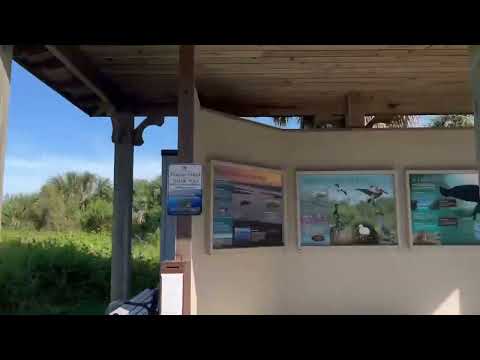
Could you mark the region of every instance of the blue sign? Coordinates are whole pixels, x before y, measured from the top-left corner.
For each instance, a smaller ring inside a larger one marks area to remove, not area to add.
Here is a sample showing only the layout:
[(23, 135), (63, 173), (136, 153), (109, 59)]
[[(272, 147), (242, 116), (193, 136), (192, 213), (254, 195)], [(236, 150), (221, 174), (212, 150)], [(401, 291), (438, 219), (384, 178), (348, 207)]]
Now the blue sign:
[(168, 173), (167, 200), (167, 209), (168, 215), (200, 215), (202, 211), (202, 166), (198, 164), (173, 164), (169, 166)]

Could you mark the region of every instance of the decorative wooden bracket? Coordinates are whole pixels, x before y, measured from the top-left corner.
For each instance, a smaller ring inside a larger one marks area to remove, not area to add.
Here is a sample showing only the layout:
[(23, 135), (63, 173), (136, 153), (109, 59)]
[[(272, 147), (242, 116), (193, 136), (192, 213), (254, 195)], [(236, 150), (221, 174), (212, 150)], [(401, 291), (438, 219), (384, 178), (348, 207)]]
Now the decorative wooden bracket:
[(152, 125), (161, 126), (164, 124), (164, 116), (162, 115), (150, 115), (152, 116), (147, 116), (147, 118), (142, 121), (142, 123), (135, 128), (133, 132), (133, 143), (135, 146), (139, 146), (143, 145), (144, 142), (143, 137), (143, 133), (144, 131), (147, 127)]
[(132, 144), (136, 146), (141, 146), (144, 142), (143, 138), (143, 134), (146, 128), (152, 125), (161, 126), (164, 124), (164, 115), (155, 114), (148, 116), (135, 128), (132, 127), (131, 123), (127, 121), (123, 121), (117, 116), (111, 116), (112, 126), (112, 142), (116, 144)]

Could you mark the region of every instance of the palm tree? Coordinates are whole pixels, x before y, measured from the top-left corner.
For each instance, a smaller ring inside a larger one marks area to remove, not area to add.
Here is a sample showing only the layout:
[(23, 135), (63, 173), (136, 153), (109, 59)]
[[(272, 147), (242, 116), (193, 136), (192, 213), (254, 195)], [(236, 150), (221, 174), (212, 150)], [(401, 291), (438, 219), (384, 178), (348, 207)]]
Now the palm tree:
[(149, 182), (146, 180), (135, 180), (133, 186), (133, 197), (132, 212), (133, 222), (140, 225), (144, 224), (146, 220), (145, 218), (151, 203), (151, 195), (149, 186)]
[(444, 115), (438, 116), (434, 119), (432, 123), (432, 127), (436, 128), (440, 128), (444, 127), (449, 128), (468, 128), (474, 126), (474, 115), (469, 115), (452, 114), (448, 115)]
[(386, 115), (378, 114), (380, 115), (365, 116), (366, 122), (365, 128), (370, 128), (376, 127), (393, 128), (405, 128), (417, 126), (419, 121), (419, 115), (401, 115), (397, 114), (393, 115), (389, 114), (384, 114)]
[(11, 196), (6, 196), (4, 202), (2, 212), (2, 224), (11, 227), (16, 228), (27, 225), (36, 226), (36, 217), (35, 219), (34, 209), (38, 201), (38, 194), (18, 194)]
[(113, 188), (110, 179), (106, 178), (97, 178), (97, 184), (96, 195), (102, 199), (111, 202), (113, 198)]
[(161, 177), (158, 177), (151, 181), (145, 180), (135, 180), (133, 188), (134, 196), (133, 195), (132, 218), (134, 229), (135, 238), (144, 239), (147, 234), (155, 233), (158, 229), (160, 225), (161, 213)]
[(97, 197), (107, 200), (112, 199), (112, 187), (109, 179), (102, 178), (88, 172), (80, 173), (72, 172), (68, 172), (61, 176), (57, 176), (50, 179), (47, 183), (52, 186), (61, 194), (62, 194), (66, 202), (73, 201), (77, 201), (81, 210), (85, 210), (91, 200)]
[(275, 126), (282, 127), (286, 127), (290, 121), (297, 121), (301, 128), (307, 123), (313, 123), (315, 117), (313, 116), (309, 116), (306, 115), (302, 116), (273, 116), (273, 122)]
[[(391, 128), (403, 128), (415, 126), (418, 124), (419, 115), (383, 115), (379, 115), (365, 116), (366, 128), (380, 127)], [(315, 123), (315, 116), (274, 116), (273, 121), (276, 126), (282, 127), (286, 127), (290, 120), (297, 120), (300, 124), (301, 129), (302, 128), (341, 127), (345, 122), (344, 117), (338, 119), (338, 120), (322, 123)]]
[(273, 119), (274, 126), (275, 125), (279, 127), (286, 127), (290, 121), (296, 118), (299, 120), (301, 117), (280, 116), (279, 116), (274, 116)]

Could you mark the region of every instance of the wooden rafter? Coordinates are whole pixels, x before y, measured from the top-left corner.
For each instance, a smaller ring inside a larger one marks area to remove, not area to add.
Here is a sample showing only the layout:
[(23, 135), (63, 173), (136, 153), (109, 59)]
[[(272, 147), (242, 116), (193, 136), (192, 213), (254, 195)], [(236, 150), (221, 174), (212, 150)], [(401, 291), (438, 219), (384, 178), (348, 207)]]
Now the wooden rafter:
[(63, 63), (66, 68), (92, 91), (97, 95), (101, 103), (107, 104), (109, 108), (117, 109), (121, 104), (121, 97), (111, 84), (105, 79), (102, 76), (84, 55), (76, 48), (72, 46), (62, 46), (46, 45), (46, 47), (50, 52), (54, 56)]
[[(241, 116), (277, 116), (314, 115), (327, 119), (347, 115), (345, 96), (352, 92), (360, 92), (365, 114), (424, 114), (469, 113), (473, 111), (469, 79), (470, 59), (467, 46), (435, 45), (404, 45), (400, 46), (380, 45), (353, 46), (287, 45), (197, 45), (196, 86), (202, 106)], [(117, 111), (130, 112), (138, 116), (148, 116), (158, 106), (177, 103), (179, 80), (178, 66), (179, 58), (178, 46), (153, 45), (145, 46), (82, 45), (78, 46), (19, 46), (14, 59), (43, 81), (90, 115), (99, 114), (113, 104)], [(98, 103), (93, 105), (90, 99), (84, 104), (82, 98), (90, 93), (98, 98)], [(55, 60), (64, 67), (58, 69)], [(176, 115), (175, 110), (165, 116)]]
[(135, 116), (177, 116), (178, 110), (177, 103), (171, 102), (173, 103), (164, 103), (138, 104), (129, 105), (125, 106), (124, 110), (131, 113), (135, 114)]

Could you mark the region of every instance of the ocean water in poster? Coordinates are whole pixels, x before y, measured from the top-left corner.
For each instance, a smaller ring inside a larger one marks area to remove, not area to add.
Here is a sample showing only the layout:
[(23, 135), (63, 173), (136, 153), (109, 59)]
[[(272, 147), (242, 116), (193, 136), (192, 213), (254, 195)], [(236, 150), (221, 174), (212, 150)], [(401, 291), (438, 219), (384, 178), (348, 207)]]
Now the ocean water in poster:
[(394, 176), (389, 174), (338, 174), (298, 173), (300, 232), (302, 246), (357, 245), (397, 245), (396, 204), (394, 185)]
[(411, 222), (414, 245), (480, 245), (480, 213), (478, 179), (478, 173), (427, 173), (425, 174), (410, 174), (409, 178), (411, 206)]
[(167, 211), (169, 215), (199, 215), (202, 211), (202, 167), (198, 164), (173, 164), (169, 166), (168, 173), (167, 196)]
[(213, 205), (213, 248), (217, 249), (266, 246), (283, 246), (283, 189), (282, 176), (279, 171), (226, 163), (215, 162), (213, 168), (214, 175), (213, 194), (214, 198)]

